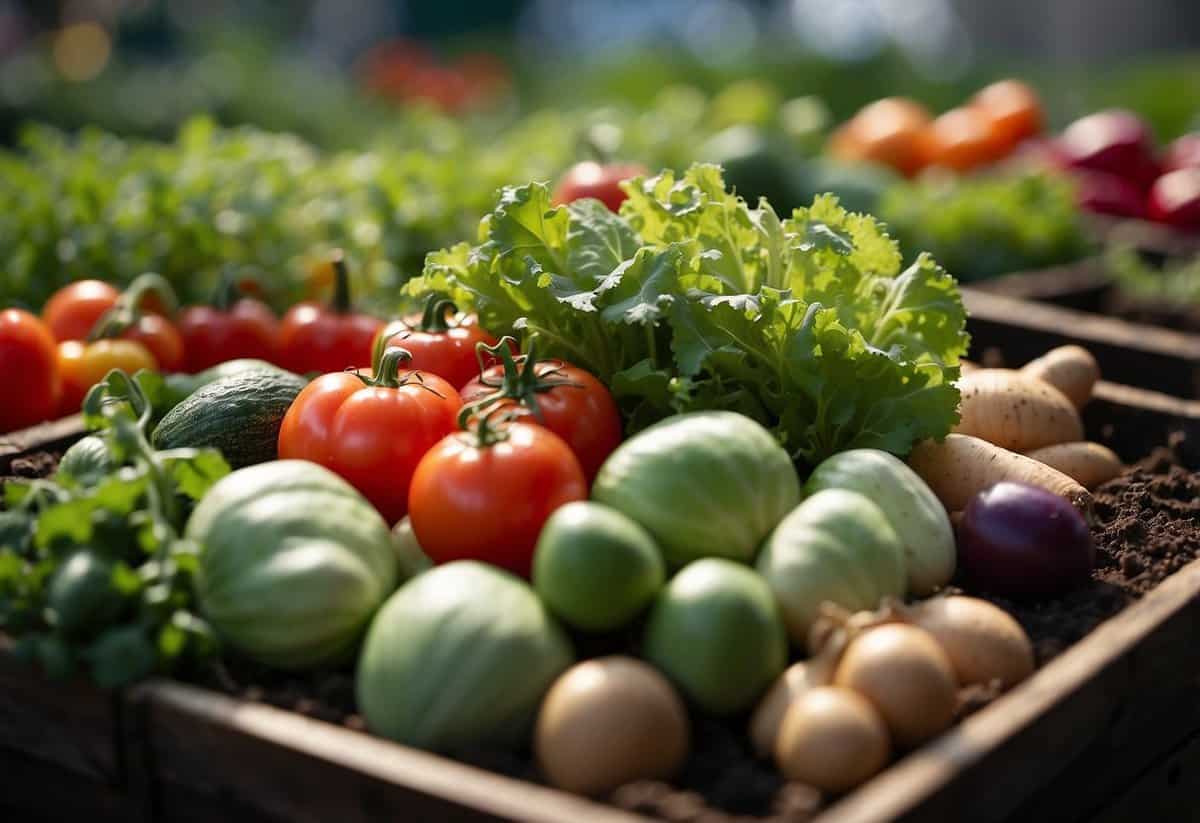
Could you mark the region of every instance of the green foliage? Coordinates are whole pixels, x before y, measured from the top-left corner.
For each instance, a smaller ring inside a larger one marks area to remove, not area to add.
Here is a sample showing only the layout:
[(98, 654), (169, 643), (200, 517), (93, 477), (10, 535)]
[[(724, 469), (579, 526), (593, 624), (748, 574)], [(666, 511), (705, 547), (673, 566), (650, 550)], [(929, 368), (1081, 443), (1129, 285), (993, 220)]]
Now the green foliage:
[(152, 451), (144, 438), (150, 410), (136, 383), (115, 371), (91, 392), (84, 405), (87, 419), (107, 445), (113, 467), (107, 475), (86, 484), (69, 477), (10, 484), (4, 490), (9, 511), (0, 513), (0, 629), (18, 638), (17, 652), (57, 677), (85, 670), (100, 687), (115, 689), (157, 672), (170, 672), (199, 661), (216, 652), (216, 640), (208, 624), (194, 612), (192, 580), (196, 565), (195, 547), (179, 537), (190, 508), (230, 469), (218, 452), (199, 450)]
[(980, 280), (1010, 272), (1034, 269), (1077, 260), (1089, 251), (1072, 191), (1066, 182), (1039, 174), (1027, 173), (1013, 175), (939, 179), (931, 178), (897, 184), (885, 192), (877, 213), (906, 249), (927, 250), (958, 278), (965, 281)]
[(680, 178), (669, 172), (625, 184), (630, 197), (617, 216), (588, 200), (552, 209), (547, 188), (538, 183), (503, 189), (495, 209), (481, 222), (479, 246), (462, 244), (429, 255), (423, 276), (405, 286), (412, 297), (439, 290), (474, 308), (491, 331), (537, 334), (551, 352), (586, 367), (611, 386), (635, 428), (675, 412), (717, 408), (740, 411), (773, 428), (792, 455), (813, 463), (841, 449), (868, 446), (905, 454), (916, 439), (944, 435), (956, 420), (958, 359), (965, 350), (964, 313), (954, 281), (925, 254), (902, 272), (899, 248), (870, 217), (848, 213), (831, 197), (822, 197), (782, 221), (764, 199), (754, 209), (726, 190), (718, 167), (695, 164)]
[(1120, 246), (1109, 249), (1105, 257), (1105, 266), (1122, 292), (1136, 298), (1180, 304), (1182, 308), (1200, 303), (1200, 257), (1184, 260), (1172, 260), (1161, 268), (1151, 265), (1142, 259), (1134, 249)]

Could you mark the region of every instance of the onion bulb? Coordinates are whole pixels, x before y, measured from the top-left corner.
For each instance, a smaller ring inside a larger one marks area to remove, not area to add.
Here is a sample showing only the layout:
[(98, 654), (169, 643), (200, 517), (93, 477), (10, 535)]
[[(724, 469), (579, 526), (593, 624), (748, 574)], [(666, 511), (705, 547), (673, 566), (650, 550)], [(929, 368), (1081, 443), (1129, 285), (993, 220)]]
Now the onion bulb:
[(871, 703), (853, 691), (829, 686), (819, 686), (807, 690), (796, 699), (787, 710), (775, 746), (776, 763), (787, 779), (803, 782), (825, 792), (838, 793), (852, 789), (881, 770), (889, 760), (890, 748), (887, 727)]
[(1031, 641), (1019, 623), (1004, 610), (984, 600), (963, 596), (936, 597), (908, 609), (908, 617), (913, 623), (933, 636), (948, 658), (961, 685), (986, 685), (998, 679), (1003, 689), (1009, 689), (1029, 676), (1034, 668), (1034, 655)]
[(957, 701), (957, 684), (952, 664), (933, 636), (915, 625), (887, 624), (867, 629), (852, 640), (842, 656), (835, 673), (834, 685), (852, 689), (867, 699), (882, 716), (895, 742), (902, 747), (913, 747), (937, 735), (952, 723)]

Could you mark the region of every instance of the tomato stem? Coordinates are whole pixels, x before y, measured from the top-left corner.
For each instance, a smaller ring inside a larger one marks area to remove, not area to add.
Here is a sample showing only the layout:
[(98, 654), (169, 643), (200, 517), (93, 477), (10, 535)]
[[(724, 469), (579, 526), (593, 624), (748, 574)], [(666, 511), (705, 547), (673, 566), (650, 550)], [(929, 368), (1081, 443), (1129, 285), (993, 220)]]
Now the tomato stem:
[(348, 314), (352, 308), (351, 293), (348, 267), (346, 263), (344, 251), (336, 248), (332, 254), (330, 262), (334, 272), (334, 293), (331, 306), (334, 312), (341, 314)]
[(242, 294), (241, 280), (237, 275), (237, 268), (231, 264), (223, 268), (219, 284), (211, 299), (211, 306), (222, 312), (227, 312)]
[(119, 297), (114, 305), (99, 318), (87, 336), (87, 342), (118, 337), (127, 329), (133, 326), (145, 312), (144, 302), (151, 295), (157, 297), (166, 315), (171, 316), (178, 310), (178, 299), (170, 283), (158, 273), (148, 272), (136, 277)]
[[(480, 384), (495, 390), (474, 402), (464, 405), (459, 416), (460, 426), (465, 428), (467, 420), (481, 411), (495, 407), (504, 399), (511, 399), (527, 409), (540, 424), (544, 420), (537, 395), (562, 387), (583, 388), (580, 384), (563, 377), (563, 361), (541, 361), (537, 359), (538, 336), (534, 334), (528, 338), (526, 355), (513, 357), (512, 346), (517, 342), (512, 336), (506, 336), (492, 347), (483, 342), (477, 344), (476, 353), (481, 369)], [(485, 376), (485, 358), (488, 354), (500, 360), (505, 375), (498, 381), (493, 381)]]
[(509, 434), (506, 429), (491, 422), (494, 415), (499, 415), (498, 419), (502, 423), (513, 420), (511, 411), (500, 407), (496, 407), (489, 410), (475, 418), (475, 424), (471, 430), (475, 436), (478, 447), (486, 448), (509, 439)]
[(457, 315), (458, 309), (455, 303), (450, 299), (437, 294), (432, 294), (427, 301), (418, 328), (421, 331), (433, 333), (444, 333), (455, 327), (447, 321), (447, 312), (452, 316)]

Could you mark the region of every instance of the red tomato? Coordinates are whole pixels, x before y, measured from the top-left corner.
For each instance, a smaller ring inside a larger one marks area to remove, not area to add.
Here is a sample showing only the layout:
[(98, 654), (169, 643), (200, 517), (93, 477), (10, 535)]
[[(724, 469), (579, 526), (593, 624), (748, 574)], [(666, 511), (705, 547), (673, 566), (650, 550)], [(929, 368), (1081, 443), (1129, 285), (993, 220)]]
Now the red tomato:
[(1150, 218), (1189, 231), (1200, 230), (1200, 167), (1178, 169), (1162, 176), (1155, 182), (1150, 191), (1147, 203)]
[(371, 362), (373, 341), (384, 325), (383, 321), (369, 315), (351, 311), (348, 274), (343, 259), (339, 256), (333, 260), (335, 275), (335, 294), (331, 306), (324, 306), (311, 302), (300, 303), (290, 309), (281, 320), (278, 339), (279, 365), (296, 373), (341, 371), (346, 368), (364, 367)]
[(264, 302), (251, 298), (240, 298), (225, 310), (209, 306), (189, 306), (178, 315), (177, 324), (183, 338), (186, 357), (184, 370), (194, 373), (226, 361), (241, 358), (252, 358), (275, 362), (278, 357), (279, 322), (273, 311)]
[(549, 514), (568, 502), (586, 499), (589, 488), (579, 463), (564, 440), (543, 427), (518, 422), (487, 429), (486, 436), (477, 431), (450, 434), (428, 452), (417, 467), (409, 495), (409, 514), (417, 541), (435, 564), (470, 558), (488, 562), (528, 578), (537, 539)]
[(965, 172), (998, 160), (1010, 146), (1005, 146), (994, 131), (990, 121), (981, 111), (971, 108), (961, 108), (948, 111), (938, 117), (929, 125), (922, 138), (922, 150), (926, 164)]
[(185, 344), (180, 332), (172, 322), (157, 314), (144, 314), (139, 317), (134, 324), (120, 334), (120, 339), (133, 341), (142, 344), (153, 356), (160, 370), (167, 372), (178, 372), (184, 367)]
[(55, 341), (46, 326), (34, 314), (18, 309), (0, 310), (0, 383), (4, 388), (4, 398), (0, 405), (0, 433), (27, 427), (51, 418), (58, 412), (61, 388)]
[(100, 280), (90, 279), (77, 281), (58, 290), (45, 305), (41, 317), (56, 341), (85, 340), (101, 316), (114, 306), (121, 294), (114, 286)]
[(537, 361), (533, 368), (533, 379), (525, 372), (529, 367), (527, 358), (518, 373), (511, 357), (502, 354), (505, 364), (493, 366), (464, 386), (460, 392), (464, 404), (471, 404), (499, 390), (505, 395), (496, 405), (513, 409), (523, 422), (540, 424), (563, 439), (579, 461), (589, 484), (604, 461), (620, 443), (622, 434), (621, 416), (609, 390), (589, 372), (561, 361), (551, 360)]
[(993, 134), (1006, 151), (1010, 150), (1022, 141), (1038, 134), (1042, 129), (1044, 117), (1039, 97), (1031, 87), (1015, 79), (1006, 79), (989, 85), (977, 92), (969, 106), (982, 112), (988, 120)]
[(645, 167), (637, 164), (610, 164), (602, 165), (593, 161), (584, 161), (573, 166), (561, 177), (553, 195), (553, 204), (558, 205), (569, 203), (582, 198), (594, 198), (600, 200), (610, 211), (617, 212), (627, 196), (619, 184), (623, 181), (641, 175), (647, 174)]
[[(463, 385), (478, 375), (480, 370), (476, 350), (477, 343), (494, 346), (497, 340), (480, 327), (476, 316), (458, 314), (450, 301), (433, 297), (422, 317), (389, 323), (377, 336), (373, 347), (388, 345), (402, 347), (412, 355), (405, 367), (434, 373), (457, 387)], [(496, 361), (490, 357), (483, 361), (488, 364)], [(454, 317), (446, 318), (447, 311), (452, 312)]]
[(145, 346), (135, 341), (123, 339), (104, 339), (95, 342), (67, 341), (58, 344), (58, 366), (62, 381), (60, 413), (65, 415), (79, 412), (84, 398), (91, 387), (100, 381), (111, 369), (118, 368), (131, 374), (141, 369), (156, 369), (158, 365), (153, 356)]
[(411, 371), (397, 372), (393, 385), (368, 386), (353, 373), (335, 372), (319, 377), (302, 390), (286, 414), (279, 434), (279, 458), (305, 459), (322, 465), (343, 477), (364, 495), (391, 524), (401, 519), (407, 511), (409, 487), (414, 471), (425, 453), (457, 427), (457, 415), (462, 402), (453, 386), (435, 375)]

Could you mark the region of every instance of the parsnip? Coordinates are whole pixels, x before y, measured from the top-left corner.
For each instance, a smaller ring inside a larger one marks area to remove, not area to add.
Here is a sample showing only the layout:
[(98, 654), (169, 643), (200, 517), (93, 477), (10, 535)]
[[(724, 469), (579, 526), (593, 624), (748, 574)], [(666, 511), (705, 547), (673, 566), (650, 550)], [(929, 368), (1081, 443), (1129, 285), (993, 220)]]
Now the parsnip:
[(1067, 397), (1054, 387), (1038, 379), (1006, 369), (982, 369), (965, 374), (958, 383), (961, 393), (961, 419), (953, 432), (979, 437), (1003, 448), (1021, 452), (1059, 443), (1083, 440), (1083, 427), (1078, 412)]
[(1078, 345), (1068, 345), (1055, 348), (1021, 368), (1021, 374), (1043, 380), (1061, 391), (1077, 409), (1081, 408), (1090, 400), (1094, 387), (1100, 376), (1099, 365), (1090, 352)]
[(909, 458), (909, 464), (928, 485), (949, 512), (961, 512), (975, 494), (1001, 481), (1022, 482), (1041, 487), (1061, 496), (1085, 512), (1090, 508), (1091, 496), (1085, 488), (1065, 474), (1029, 457), (999, 447), (980, 438), (961, 434), (950, 434), (940, 443), (929, 440), (917, 444)]
[(1092, 442), (1069, 442), (1045, 447), (1027, 452), (1026, 455), (1069, 476), (1088, 489), (1092, 490), (1122, 473), (1124, 467), (1119, 457), (1110, 449), (1100, 444)]

